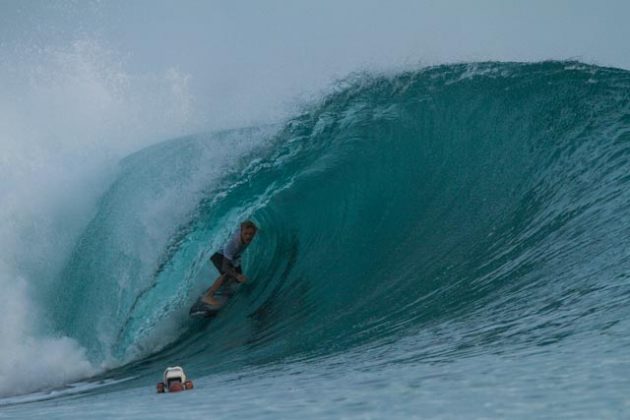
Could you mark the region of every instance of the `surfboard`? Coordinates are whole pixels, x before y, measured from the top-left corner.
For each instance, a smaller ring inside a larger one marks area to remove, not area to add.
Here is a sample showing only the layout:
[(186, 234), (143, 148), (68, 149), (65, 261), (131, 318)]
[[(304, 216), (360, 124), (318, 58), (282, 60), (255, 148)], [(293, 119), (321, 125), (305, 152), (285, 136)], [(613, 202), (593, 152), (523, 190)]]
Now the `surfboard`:
[(202, 301), (203, 295), (201, 295), (190, 309), (189, 314), (191, 317), (202, 318), (210, 318), (216, 315), (219, 311), (224, 305), (227, 299), (221, 299), (221, 297), (215, 295), (215, 299), (220, 303), (217, 305), (211, 305)]
[(189, 312), (189, 316), (196, 318), (211, 318), (217, 315), (217, 314), (227, 303), (239, 289), (239, 285), (225, 285), (216, 292), (215, 291), (214, 297), (218, 304), (214, 306), (203, 301), (203, 297), (206, 293), (206, 291), (200, 295), (196, 302), (194, 303)]

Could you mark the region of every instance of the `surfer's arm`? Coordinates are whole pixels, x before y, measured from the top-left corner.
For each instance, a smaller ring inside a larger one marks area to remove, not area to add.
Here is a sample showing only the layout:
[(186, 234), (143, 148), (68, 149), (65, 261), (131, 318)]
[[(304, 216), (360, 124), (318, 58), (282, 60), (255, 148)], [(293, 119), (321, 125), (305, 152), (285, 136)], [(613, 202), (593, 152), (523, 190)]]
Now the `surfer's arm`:
[(239, 273), (236, 269), (233, 263), (229, 258), (225, 257), (224, 256), (222, 267), (223, 272), (229, 276), (234, 278), (240, 283), (242, 283), (246, 281), (246, 277), (242, 274)]

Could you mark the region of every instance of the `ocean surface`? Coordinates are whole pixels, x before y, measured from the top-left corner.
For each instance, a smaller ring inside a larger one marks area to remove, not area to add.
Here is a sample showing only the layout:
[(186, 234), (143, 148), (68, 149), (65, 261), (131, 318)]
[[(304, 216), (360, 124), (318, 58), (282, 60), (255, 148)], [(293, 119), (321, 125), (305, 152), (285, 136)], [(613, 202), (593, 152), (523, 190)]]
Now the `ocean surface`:
[[(630, 418), (630, 72), (572, 62), (526, 63), (487, 62), (437, 66), (394, 74), (355, 74), (284, 122), (169, 139), (129, 155), (115, 165), (114, 174), (69, 246), (50, 253), (53, 276), (31, 298), (41, 323), (6, 354), (33, 350), (26, 367), (9, 375), (10, 365), (3, 364), (3, 374), (17, 379), (0, 387), (0, 418), (67, 419), (244, 418)], [(249, 281), (214, 320), (189, 319), (188, 309), (217, 275), (208, 259), (246, 217), (254, 220), (261, 229), (243, 258)], [(182, 365), (195, 389), (173, 395), (154, 392), (165, 367)], [(65, 366), (58, 376), (54, 369), (37, 370), (38, 360), (55, 356), (48, 366)], [(68, 198), (79, 207), (81, 195)]]

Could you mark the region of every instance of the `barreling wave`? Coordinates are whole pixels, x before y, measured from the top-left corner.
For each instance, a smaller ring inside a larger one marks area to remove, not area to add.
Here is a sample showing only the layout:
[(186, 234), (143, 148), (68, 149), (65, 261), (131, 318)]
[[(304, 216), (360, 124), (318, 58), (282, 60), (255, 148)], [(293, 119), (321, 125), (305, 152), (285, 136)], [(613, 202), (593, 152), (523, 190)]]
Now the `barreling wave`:
[[(95, 362), (180, 360), (198, 369), (223, 367), (293, 358), (323, 357), (364, 345), (376, 347), (431, 329), (436, 335), (404, 358), (432, 359), (513, 346), (541, 346), (581, 332), (602, 331), (628, 315), (628, 266), (630, 191), (630, 72), (569, 62), (485, 63), (441, 66), (389, 76), (359, 75), (344, 82), (335, 91), (281, 127), (267, 127), (180, 138), (139, 152), (123, 161), (119, 177), (101, 201), (98, 211), (82, 236), (59, 281), (50, 310), (57, 329), (81, 342)], [(207, 260), (243, 218), (253, 218), (262, 228), (246, 255), (245, 266), (251, 280), (216, 320), (206, 324), (187, 319), (188, 307), (215, 276)], [(261, 139), (252, 152), (232, 153), (246, 139)]]

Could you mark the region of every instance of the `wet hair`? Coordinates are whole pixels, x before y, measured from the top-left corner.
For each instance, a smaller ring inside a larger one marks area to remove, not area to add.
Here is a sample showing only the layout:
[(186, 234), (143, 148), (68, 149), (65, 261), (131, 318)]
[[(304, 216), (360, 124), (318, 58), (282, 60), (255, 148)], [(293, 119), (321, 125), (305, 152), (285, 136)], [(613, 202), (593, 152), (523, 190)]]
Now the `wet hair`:
[(255, 233), (256, 231), (257, 233), (258, 228), (254, 222), (250, 220), (245, 220), (247, 221), (242, 222), (240, 226), (241, 231), (248, 229), (253, 229)]

